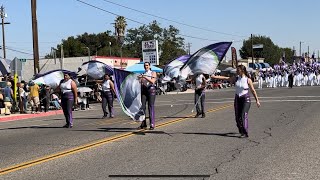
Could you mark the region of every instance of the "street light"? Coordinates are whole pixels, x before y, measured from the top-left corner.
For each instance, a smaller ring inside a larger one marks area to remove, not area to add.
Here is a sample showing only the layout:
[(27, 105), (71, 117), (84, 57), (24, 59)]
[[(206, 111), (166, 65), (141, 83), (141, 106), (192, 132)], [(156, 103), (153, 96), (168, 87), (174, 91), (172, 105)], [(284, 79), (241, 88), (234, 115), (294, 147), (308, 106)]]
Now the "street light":
[(101, 46), (102, 48), (102, 45), (98, 45), (100, 46), (96, 47), (96, 56), (98, 56), (98, 50)]
[(1, 20), (2, 30), (3, 45), (2, 47), (3, 51), (3, 55), (4, 59), (6, 59), (6, 55), (5, 40), (5, 36), (4, 25), (9, 24), (11, 23), (9, 22), (4, 22), (4, 18), (8, 17), (7, 16), (7, 15), (4, 10), (4, 6), (1, 6), (0, 10), (0, 14), (2, 21)]
[(109, 55), (111, 58), (111, 42), (109, 40)]
[(90, 62), (90, 51), (89, 47), (85, 46), (87, 47), (82, 47), (85, 48), (88, 50), (88, 59)]

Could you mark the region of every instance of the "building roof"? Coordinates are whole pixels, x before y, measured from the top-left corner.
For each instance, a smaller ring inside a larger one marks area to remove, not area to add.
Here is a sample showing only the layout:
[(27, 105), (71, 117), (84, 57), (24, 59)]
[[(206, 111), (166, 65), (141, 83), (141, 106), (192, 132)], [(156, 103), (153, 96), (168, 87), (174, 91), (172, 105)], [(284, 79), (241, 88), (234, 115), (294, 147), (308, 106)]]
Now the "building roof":
[(97, 58), (110, 59), (117, 59), (121, 60), (119, 59), (133, 60), (140, 60), (140, 58), (125, 57), (120, 58), (122, 57), (108, 56), (93, 56), (93, 58)]

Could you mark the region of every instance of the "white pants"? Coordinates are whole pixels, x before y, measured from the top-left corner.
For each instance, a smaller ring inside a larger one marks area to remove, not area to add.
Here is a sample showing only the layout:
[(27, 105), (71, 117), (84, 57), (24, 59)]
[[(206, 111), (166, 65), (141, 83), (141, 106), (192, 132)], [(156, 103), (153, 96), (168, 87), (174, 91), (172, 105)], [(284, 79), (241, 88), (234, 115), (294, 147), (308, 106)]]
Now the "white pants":
[(258, 88), (261, 89), (263, 84), (263, 80), (261, 76), (258, 80)]

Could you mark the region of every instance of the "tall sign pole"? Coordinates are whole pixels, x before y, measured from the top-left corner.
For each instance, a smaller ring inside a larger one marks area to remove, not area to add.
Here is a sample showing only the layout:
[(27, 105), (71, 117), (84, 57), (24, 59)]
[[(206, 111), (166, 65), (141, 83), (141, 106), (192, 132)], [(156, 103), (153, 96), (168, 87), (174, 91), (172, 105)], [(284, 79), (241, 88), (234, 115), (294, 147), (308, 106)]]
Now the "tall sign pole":
[(35, 74), (39, 73), (39, 54), (38, 37), (37, 19), (36, 8), (36, 0), (31, 0), (31, 5), (32, 21), (32, 25), (33, 43), (33, 47), (34, 65), (34, 75), (37, 75)]

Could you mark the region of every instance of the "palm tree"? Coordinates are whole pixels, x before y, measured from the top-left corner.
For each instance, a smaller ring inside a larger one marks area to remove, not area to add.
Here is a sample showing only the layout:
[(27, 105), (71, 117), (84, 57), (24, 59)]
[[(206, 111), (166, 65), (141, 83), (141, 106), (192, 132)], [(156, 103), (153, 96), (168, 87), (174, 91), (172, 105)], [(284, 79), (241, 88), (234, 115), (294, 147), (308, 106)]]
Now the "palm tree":
[(124, 16), (118, 16), (115, 21), (115, 25), (116, 33), (117, 36), (120, 41), (123, 41), (125, 32), (125, 29), (127, 25), (126, 20)]
[(123, 66), (122, 59), (122, 46), (124, 42), (125, 30), (125, 29), (127, 25), (126, 21), (124, 16), (118, 16), (115, 21), (115, 25), (116, 35), (121, 46), (120, 47), (120, 55), (121, 57), (120, 64), (122, 70), (122, 64)]

